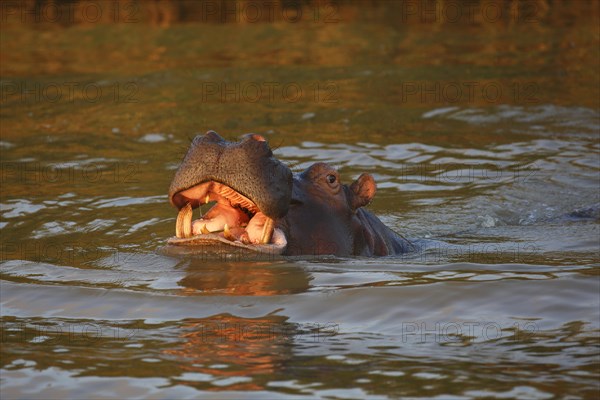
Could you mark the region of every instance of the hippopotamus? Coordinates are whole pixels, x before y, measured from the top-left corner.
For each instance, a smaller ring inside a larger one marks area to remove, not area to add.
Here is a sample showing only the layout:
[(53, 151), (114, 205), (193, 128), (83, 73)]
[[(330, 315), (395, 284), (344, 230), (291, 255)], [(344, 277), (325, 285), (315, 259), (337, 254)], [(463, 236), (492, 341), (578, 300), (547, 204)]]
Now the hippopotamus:
[[(412, 243), (383, 224), (381, 220), (365, 208), (372, 200), (376, 191), (376, 182), (370, 174), (364, 173), (349, 185), (342, 183), (338, 171), (325, 163), (317, 162), (301, 173), (293, 174), (288, 166), (276, 158), (264, 137), (257, 134), (246, 134), (237, 142), (228, 141), (212, 130), (194, 138), (170, 185), (169, 192), (170, 203), (179, 210), (176, 225), (176, 236), (168, 240), (168, 245), (196, 247), (206, 250), (213, 246), (245, 249), (257, 252), (289, 256), (302, 255), (381, 256), (402, 254), (415, 249)], [(193, 210), (206, 204), (213, 204), (201, 217), (193, 220)]]

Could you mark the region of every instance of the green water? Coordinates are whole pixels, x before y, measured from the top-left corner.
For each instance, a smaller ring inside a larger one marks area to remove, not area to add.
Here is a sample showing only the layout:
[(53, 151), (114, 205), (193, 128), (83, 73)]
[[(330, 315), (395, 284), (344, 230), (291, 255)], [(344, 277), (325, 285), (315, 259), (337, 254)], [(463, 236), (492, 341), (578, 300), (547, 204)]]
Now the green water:
[[(27, 12), (34, 2), (15, 2), (1, 8), (1, 140), (0, 389), (2, 398), (430, 398), (595, 398), (599, 395), (600, 259), (600, 84), (599, 7), (597, 2), (435, 2), (431, 9), (422, 2), (313, 2), (272, 7), (263, 2), (230, 2), (226, 11), (221, 2), (78, 2), (56, 19), (54, 7), (42, 2), (37, 14)], [(318, 160), (336, 166), (347, 184), (365, 171), (374, 175), (379, 188), (370, 209), (396, 231), (427, 244), (425, 250), (401, 257), (380, 259), (313, 257), (266, 261), (238, 257), (172, 256), (160, 251), (174, 231), (176, 214), (165, 193), (191, 138), (211, 128), (231, 140), (248, 131), (266, 136), (277, 155), (297, 173)], [(103, 11), (96, 22), (92, 9)]]

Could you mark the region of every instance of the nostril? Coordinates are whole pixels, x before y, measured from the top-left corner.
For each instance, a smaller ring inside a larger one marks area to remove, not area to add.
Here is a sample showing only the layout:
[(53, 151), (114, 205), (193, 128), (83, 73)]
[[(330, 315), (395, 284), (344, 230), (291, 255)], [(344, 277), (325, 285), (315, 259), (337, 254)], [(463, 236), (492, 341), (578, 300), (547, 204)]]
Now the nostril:
[(204, 140), (206, 140), (214, 142), (220, 142), (225, 140), (219, 135), (219, 134), (212, 130), (210, 130), (203, 136)]

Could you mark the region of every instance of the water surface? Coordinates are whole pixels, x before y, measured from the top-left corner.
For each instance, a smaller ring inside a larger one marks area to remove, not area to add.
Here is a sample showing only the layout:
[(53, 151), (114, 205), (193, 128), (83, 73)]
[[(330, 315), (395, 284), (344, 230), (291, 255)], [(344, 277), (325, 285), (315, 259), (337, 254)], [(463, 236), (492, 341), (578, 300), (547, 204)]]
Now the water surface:
[[(599, 174), (600, 166), (599, 43), (598, 4), (532, 2), (520, 13), (505, 2), (495, 2), (505, 14), (493, 22), (476, 13), (473, 20), (450, 21), (441, 16), (428, 20), (406, 14), (401, 2), (362, 3), (344, 2), (304, 6), (304, 17), (293, 23), (281, 17), (255, 23), (243, 18), (224, 22), (187, 2), (140, 7), (134, 17), (124, 7), (117, 22), (105, 15), (101, 21), (31, 22), (9, 14), (2, 25), (1, 220), (2, 250), (0, 387), (3, 398), (304, 398), (596, 398), (600, 389)], [(174, 231), (176, 211), (168, 204), (167, 187), (192, 137), (210, 128), (231, 139), (250, 131), (266, 136), (280, 158), (297, 172), (320, 160), (336, 166), (347, 184), (365, 171), (374, 175), (379, 189), (370, 209), (393, 229), (425, 245), (421, 251), (403, 256), (372, 259), (311, 256), (267, 261), (238, 256), (172, 256), (161, 250)]]

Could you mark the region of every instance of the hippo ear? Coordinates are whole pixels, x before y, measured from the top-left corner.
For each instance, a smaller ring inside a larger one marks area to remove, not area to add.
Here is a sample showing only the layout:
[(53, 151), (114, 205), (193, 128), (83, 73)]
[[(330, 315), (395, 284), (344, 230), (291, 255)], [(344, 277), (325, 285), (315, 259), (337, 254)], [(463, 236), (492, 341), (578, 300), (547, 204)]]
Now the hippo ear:
[(370, 203), (373, 198), (375, 194), (376, 188), (376, 184), (374, 179), (371, 175), (367, 173), (362, 173), (359, 178), (350, 185), (350, 195), (349, 202), (352, 209), (355, 210), (361, 207), (365, 206)]

